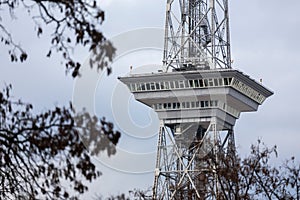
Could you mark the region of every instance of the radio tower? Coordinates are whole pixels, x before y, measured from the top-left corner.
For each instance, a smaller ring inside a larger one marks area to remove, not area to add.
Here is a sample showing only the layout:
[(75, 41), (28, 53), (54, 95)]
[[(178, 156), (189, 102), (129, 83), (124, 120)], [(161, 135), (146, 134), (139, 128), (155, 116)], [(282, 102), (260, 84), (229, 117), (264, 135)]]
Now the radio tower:
[(228, 0), (167, 0), (165, 31), (164, 64), (167, 70), (171, 68), (178, 70), (213, 69), (220, 68), (231, 68), (230, 40), (229, 27), (228, 4)]
[(159, 72), (148, 74), (137, 74), (119, 78), (122, 82), (126, 84), (137, 100), (155, 110), (160, 120), (160, 127), (158, 137), (156, 165), (153, 189), (153, 199), (179, 199), (235, 199), (234, 192), (235, 186), (233, 180), (237, 177), (234, 171), (235, 155), (234, 125), (241, 112), (253, 112), (273, 93), (262, 85), (241, 72), (231, 68), (230, 38), (229, 25), (228, 0), (167, 0), (163, 68)]

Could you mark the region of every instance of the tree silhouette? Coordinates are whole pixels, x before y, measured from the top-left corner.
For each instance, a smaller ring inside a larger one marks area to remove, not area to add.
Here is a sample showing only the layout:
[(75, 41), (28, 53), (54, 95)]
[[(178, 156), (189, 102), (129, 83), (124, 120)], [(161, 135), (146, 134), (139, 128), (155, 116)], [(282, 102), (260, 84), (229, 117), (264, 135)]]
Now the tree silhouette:
[(96, 117), (91, 117), (88, 113), (84, 112), (76, 115), (72, 107), (59, 107), (37, 114), (33, 113), (33, 105), (24, 103), (19, 100), (15, 100), (10, 97), (11, 86), (7, 86), (0, 94), (0, 186), (0, 199), (78, 199), (80, 195), (88, 190), (83, 181), (93, 181), (102, 174), (96, 168), (91, 156), (106, 151), (109, 156), (116, 153), (115, 147), (120, 137), (120, 133), (113, 130), (113, 125), (107, 122), (103, 119), (99, 121)]
[(300, 165), (295, 162), (295, 156), (287, 160), (281, 165), (275, 165), (270, 162), (270, 160), (273, 156), (277, 157), (277, 147), (268, 148), (259, 140), (257, 145), (251, 145), (251, 154), (240, 162), (237, 168), (238, 173), (239, 177), (238, 182), (238, 199), (266, 199), (271, 200), (275, 199), (279, 200), (283, 199), (288, 200), (296, 200), (300, 199)]
[[(275, 146), (271, 148), (267, 147), (260, 139), (257, 144), (251, 146), (250, 155), (242, 159), (239, 156), (229, 157), (222, 153), (218, 154), (218, 164), (215, 169), (207, 170), (201, 180), (205, 187), (205, 191), (201, 199), (208, 200), (251, 200), (255, 199), (278, 200), (300, 200), (300, 164), (296, 162), (295, 157), (293, 157), (287, 160), (281, 165), (276, 165), (270, 160), (277, 157), (277, 147)], [(129, 192), (127, 196), (124, 194), (110, 197), (109, 200), (127, 200), (131, 199), (142, 200), (150, 200), (154, 199), (151, 194), (151, 190), (141, 191), (143, 190), (134, 190)], [(173, 197), (175, 199), (198, 199), (196, 196)], [(205, 159), (212, 160), (217, 156), (212, 154)], [(215, 177), (217, 177), (218, 182), (217, 186), (215, 181), (209, 181), (212, 180), (216, 180)], [(99, 200), (103, 198), (99, 197), (96, 199)]]
[(9, 46), (10, 48), (8, 52), (12, 62), (25, 61), (28, 56), (27, 52), (13, 39), (13, 36), (2, 22), (3, 15), (1, 15), (4, 11), (9, 10), (11, 19), (15, 19), (15, 12), (20, 9), (26, 10), (31, 17), (35, 24), (35, 29), (37, 33), (37, 37), (41, 35), (46, 25), (52, 29), (50, 41), (50, 48), (47, 54), (49, 58), (54, 50), (62, 55), (65, 65), (67, 71), (72, 71), (72, 76), (75, 77), (79, 75), (80, 63), (73, 58), (71, 52), (73, 48), (77, 45), (87, 46), (92, 51), (91, 62), (92, 66), (97, 65), (95, 66), (99, 69), (107, 68), (109, 74), (112, 71), (109, 65), (115, 54), (115, 50), (111, 43), (106, 39), (101, 31), (101, 26), (105, 18), (105, 15), (103, 10), (99, 8), (96, 0), (13, 0), (0, 0), (0, 40), (3, 44)]
[[(204, 182), (205, 188), (205, 192), (204, 199), (233, 200), (251, 200), (255, 199), (282, 200), (299, 200), (300, 196), (300, 166), (298, 163), (297, 165), (294, 157), (286, 161), (281, 165), (276, 165), (272, 164), (271, 159), (277, 157), (277, 147), (275, 146), (271, 148), (267, 147), (260, 139), (257, 144), (251, 146), (250, 155), (242, 159), (237, 155), (231, 154), (234, 156), (227, 155), (220, 151), (217, 156), (212, 154), (206, 159), (209, 160), (219, 159), (215, 169), (208, 170), (205, 174)], [(209, 180), (214, 180), (217, 176), (218, 183)]]
[[(104, 118), (100, 120), (84, 111), (76, 113), (71, 104), (67, 107), (58, 107), (39, 113), (33, 112), (33, 105), (12, 98), (10, 94), (13, 86), (9, 85), (0, 92), (0, 195), (0, 199), (78, 199), (80, 195), (88, 190), (85, 182), (94, 180), (101, 175), (92, 160), (92, 156), (105, 151), (109, 156), (116, 154), (115, 146), (120, 138), (120, 133), (114, 130), (113, 124), (108, 122)], [(2, 44), (8, 47), (8, 53), (12, 62), (25, 61), (29, 55), (14, 39), (13, 35), (5, 25), (4, 18), (9, 17), (12, 22), (17, 19), (14, 15), (21, 10), (25, 10), (34, 22), (38, 38), (43, 33), (46, 26), (50, 36), (49, 40), (50, 48), (46, 56), (51, 57), (53, 51), (60, 53), (63, 59), (67, 72), (71, 71), (73, 77), (78, 77), (80, 65), (72, 56), (72, 49), (79, 45), (86, 47), (91, 51), (90, 64), (98, 69), (107, 69), (108, 74), (112, 73), (109, 65), (115, 54), (115, 50), (111, 43), (105, 38), (101, 30), (101, 25), (105, 18), (104, 12), (95, 0), (0, 0), (0, 40)], [(5, 11), (9, 11), (9, 16), (5, 15)]]

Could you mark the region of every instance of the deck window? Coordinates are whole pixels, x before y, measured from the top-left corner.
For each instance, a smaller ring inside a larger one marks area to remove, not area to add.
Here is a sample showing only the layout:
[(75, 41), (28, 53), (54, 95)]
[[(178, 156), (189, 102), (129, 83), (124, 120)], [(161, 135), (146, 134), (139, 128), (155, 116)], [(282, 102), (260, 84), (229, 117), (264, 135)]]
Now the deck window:
[(150, 83), (146, 83), (146, 90), (150, 90)]
[(202, 102), (201, 100), (201, 108), (206, 107), (203, 105), (205, 105), (203, 100)]
[(218, 79), (214, 79), (214, 86), (218, 86), (219, 84), (218, 83)]
[(171, 109), (172, 108), (172, 104), (170, 103), (167, 104), (167, 109)]
[(158, 109), (160, 109), (161, 111), (162, 107), (162, 104), (160, 104), (162, 103), (158, 104)]
[(223, 86), (223, 79), (221, 78), (217, 79), (219, 80), (219, 85), (222, 86)]
[(171, 81), (170, 84), (170, 88), (172, 89), (176, 88), (174, 86), (174, 81)]
[(150, 86), (151, 90), (155, 90), (155, 83), (153, 82), (149, 84), (151, 85)]
[(208, 87), (208, 80), (206, 79), (204, 79), (204, 86), (207, 87)]
[(231, 85), (232, 79), (233, 78), (228, 78), (229, 84), (230, 85)]
[(190, 102), (186, 102), (186, 108), (190, 108)]
[(169, 86), (169, 82), (164, 82), (165, 89), (169, 89), (170, 87)]
[(184, 88), (184, 81), (178, 81), (179, 85), (179, 88)]
[(199, 80), (194, 80), (195, 87), (198, 88), (199, 86)]
[(173, 103), (173, 109), (177, 109), (177, 104), (175, 103)]
[(208, 79), (208, 85), (211, 87), (215, 86), (214, 85), (213, 79)]
[(156, 81), (155, 86), (156, 90), (160, 90), (160, 83), (157, 83)]
[(132, 91), (136, 91), (136, 84), (134, 83), (131, 84), (131, 89)]
[(204, 102), (204, 107), (209, 107), (209, 102), (207, 101)]
[(145, 85), (146, 84), (142, 83), (139, 85), (141, 86), (141, 90), (144, 91), (145, 91)]
[(175, 81), (175, 88), (179, 88), (179, 82), (177, 81)]
[(189, 87), (193, 88), (194, 86), (194, 81), (192, 80), (187, 81), (189, 82)]
[(191, 108), (195, 108), (195, 102), (191, 102)]
[(167, 109), (167, 103), (164, 103), (163, 106), (164, 109)]
[(199, 81), (200, 87), (204, 87), (204, 84), (203, 79), (200, 79)]
[(184, 80), (184, 86), (185, 88), (189, 88), (190, 86), (189, 85), (189, 81), (188, 80)]
[(224, 78), (224, 85), (227, 86), (229, 85), (229, 79), (228, 78)]

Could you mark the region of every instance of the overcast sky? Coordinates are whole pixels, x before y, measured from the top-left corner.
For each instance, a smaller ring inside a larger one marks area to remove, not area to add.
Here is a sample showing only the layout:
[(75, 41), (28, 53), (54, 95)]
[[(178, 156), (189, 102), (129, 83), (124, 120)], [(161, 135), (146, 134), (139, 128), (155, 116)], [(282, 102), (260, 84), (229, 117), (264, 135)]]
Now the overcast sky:
[[(249, 152), (249, 147), (260, 138), (270, 146), (277, 144), (281, 161), (294, 155), (299, 158), (300, 142), (300, 133), (297, 128), (300, 123), (300, 96), (299, 92), (300, 60), (300, 19), (299, 15), (300, 7), (300, 1), (296, 0), (254, 0), (250, 1), (230, 1), (230, 16), (232, 55), (234, 62), (233, 67), (246, 73), (256, 80), (263, 79), (263, 84), (276, 93), (263, 104), (256, 113), (243, 113), (236, 124), (235, 130), (238, 149), (243, 156)], [(151, 40), (151, 34), (145, 34), (145, 36), (136, 38), (139, 46), (144, 47), (143, 40), (153, 42), (153, 48), (145, 48), (138, 51), (126, 52), (114, 62), (114, 75), (108, 78), (100, 75), (96, 77), (93, 87), (87, 86), (86, 90), (91, 90), (94, 95), (94, 111), (99, 117), (105, 115), (111, 120), (115, 122), (123, 133), (120, 145), (121, 152), (129, 151), (130, 157), (126, 159), (127, 154), (114, 158), (110, 161), (98, 159), (111, 167), (100, 166), (104, 175), (96, 184), (91, 185), (91, 191), (103, 192), (105, 194), (123, 192), (133, 188), (143, 188), (153, 185), (153, 174), (148, 172), (156, 162), (152, 155), (155, 150), (156, 138), (151, 132), (157, 128), (157, 119), (154, 113), (134, 101), (126, 89), (119, 84), (116, 79), (117, 75), (127, 75), (130, 66), (147, 68), (148, 65), (160, 64), (161, 54), (160, 44), (164, 38), (157, 42)], [(14, 88), (14, 95), (34, 104), (37, 110), (44, 110), (54, 105), (61, 105), (66, 104), (75, 96), (80, 80), (74, 80), (69, 76), (65, 76), (64, 68), (60, 63), (60, 57), (54, 56), (52, 60), (45, 58), (49, 42), (46, 34), (39, 39), (36, 39), (33, 24), (24, 12), (17, 15), (19, 21), (12, 23), (8, 22), (10, 28), (24, 47), (28, 49), (29, 59), (25, 64), (11, 64), (4, 47), (0, 48), (0, 83), (1, 87), (6, 83), (12, 83)], [(139, 30), (154, 30), (153, 37), (159, 36), (164, 25), (165, 9), (165, 0), (101, 0), (103, 8), (106, 12), (106, 20), (103, 26), (103, 30), (106, 36), (115, 40), (121, 39), (121, 47), (128, 46), (125, 39), (136, 33), (140, 34)], [(131, 135), (120, 118), (123, 114), (118, 113), (122, 108), (117, 108), (118, 102), (122, 102), (122, 96), (128, 109), (124, 116), (130, 117), (130, 121), (136, 124), (135, 134), (140, 132), (142, 135)], [(82, 48), (75, 51), (76, 56), (83, 64), (89, 56), (88, 52)], [(147, 166), (138, 165), (130, 172), (130, 167), (140, 162), (146, 163)], [(134, 170), (138, 170), (139, 174), (132, 174)], [(146, 156), (136, 155), (143, 152)], [(149, 134), (142, 131), (151, 130)], [(110, 170), (114, 167), (118, 170)], [(129, 36), (125, 34), (129, 31)], [(145, 173), (142, 172), (145, 167)], [(117, 164), (113, 164), (114, 160)]]

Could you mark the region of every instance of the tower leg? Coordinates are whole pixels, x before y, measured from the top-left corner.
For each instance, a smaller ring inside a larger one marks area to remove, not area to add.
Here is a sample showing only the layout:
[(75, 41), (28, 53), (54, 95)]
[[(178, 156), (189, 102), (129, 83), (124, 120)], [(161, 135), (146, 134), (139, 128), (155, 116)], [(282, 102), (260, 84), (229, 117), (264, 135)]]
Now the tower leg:
[(158, 138), (157, 151), (156, 163), (155, 174), (154, 180), (153, 193), (153, 200), (156, 200), (158, 196), (158, 191), (160, 171), (161, 162), (162, 148), (164, 145), (165, 138), (164, 129), (164, 124), (162, 120), (160, 123)]
[[(235, 155), (235, 149), (234, 134), (232, 130), (219, 130), (218, 125), (216, 120), (212, 119), (211, 123), (206, 129), (201, 127), (190, 130), (195, 130), (194, 132), (188, 131), (180, 133), (175, 133), (175, 124), (164, 124), (164, 121), (161, 121), (159, 131), (157, 149), (157, 154), (156, 165), (153, 189), (153, 199), (158, 200), (181, 199), (179, 200), (208, 199), (232, 199), (235, 187), (227, 181), (223, 171), (233, 173), (233, 171), (227, 169), (233, 168)], [(179, 124), (183, 127), (198, 127), (198, 124)], [(220, 132), (227, 134), (222, 138)], [(191, 141), (191, 135), (195, 135)], [(231, 158), (229, 163), (227, 158)]]

